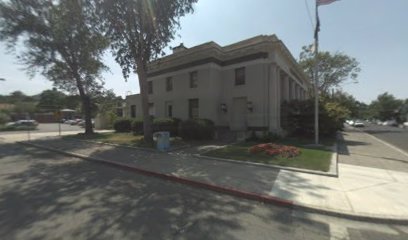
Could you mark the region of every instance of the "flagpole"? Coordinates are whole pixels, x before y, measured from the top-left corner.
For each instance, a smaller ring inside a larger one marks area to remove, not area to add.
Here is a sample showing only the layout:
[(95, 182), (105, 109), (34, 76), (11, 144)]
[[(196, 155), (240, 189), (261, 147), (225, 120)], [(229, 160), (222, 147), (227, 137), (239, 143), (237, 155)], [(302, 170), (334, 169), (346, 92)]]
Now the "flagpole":
[(315, 59), (314, 72), (314, 82), (315, 102), (315, 115), (314, 117), (315, 123), (314, 127), (315, 131), (315, 144), (318, 145), (319, 143), (319, 99), (318, 78), (318, 64), (319, 66), (318, 59), (318, 34), (320, 26), (319, 25), (318, 7), (317, 0), (316, 0), (316, 4), (315, 8), (316, 14), (316, 27), (314, 37), (314, 50), (315, 56), (314, 54)]

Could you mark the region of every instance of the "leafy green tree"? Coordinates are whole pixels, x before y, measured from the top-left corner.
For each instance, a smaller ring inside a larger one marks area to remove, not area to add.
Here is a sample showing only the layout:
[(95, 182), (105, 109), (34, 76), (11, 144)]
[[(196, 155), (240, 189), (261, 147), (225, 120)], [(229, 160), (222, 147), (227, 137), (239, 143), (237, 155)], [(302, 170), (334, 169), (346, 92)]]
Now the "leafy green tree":
[(169, 1), (157, 0), (100, 0), (98, 5), (100, 11), (99, 15), (103, 17), (107, 27), (106, 32), (110, 39), (113, 54), (116, 60), (122, 68), (124, 78), (128, 78), (131, 72), (137, 73), (139, 82), (144, 120), (144, 140), (150, 143), (153, 141), (152, 136), (151, 120), (149, 115), (147, 74), (149, 61), (150, 62), (163, 54), (163, 50), (173, 38), (179, 25), (179, 19), (186, 14), (193, 11), (193, 4), (198, 0), (173, 0)]
[[(357, 81), (358, 74), (361, 70), (359, 66), (359, 62), (355, 59), (345, 54), (340, 52), (332, 53), (326, 51), (322, 51), (318, 53), (319, 68), (318, 75), (318, 88), (322, 94), (329, 94), (330, 90), (340, 88), (346, 81), (351, 80), (355, 82)], [(308, 75), (310, 79), (314, 79), (314, 73), (315, 59), (313, 50), (311, 45), (309, 46), (304, 46), (300, 55), (299, 64)]]
[(382, 121), (393, 119), (399, 120), (398, 119), (400, 110), (403, 105), (403, 104), (402, 100), (396, 99), (393, 95), (388, 93), (389, 92), (385, 92), (385, 93), (378, 95), (377, 99), (371, 102), (370, 106), (369, 106), (372, 116)]
[(40, 95), (40, 99), (37, 105), (37, 108), (41, 110), (50, 111), (56, 111), (64, 107), (65, 100), (66, 96), (63, 92), (61, 92), (54, 88), (55, 89), (49, 90), (44, 90)]
[(93, 2), (81, 0), (61, 0), (57, 1), (41, 0), (12, 0), (0, 2), (0, 40), (7, 42), (9, 48), (13, 51), (20, 42), (24, 46), (23, 51), (17, 52), (19, 61), (26, 66), (27, 72), (31, 75), (40, 72), (55, 84), (57, 88), (80, 95), (85, 117), (85, 134), (93, 133), (91, 119), (91, 97), (93, 92), (100, 91), (102, 82), (100, 78), (101, 71), (107, 67), (100, 61), (104, 50), (109, 44), (101, 32), (94, 10)]

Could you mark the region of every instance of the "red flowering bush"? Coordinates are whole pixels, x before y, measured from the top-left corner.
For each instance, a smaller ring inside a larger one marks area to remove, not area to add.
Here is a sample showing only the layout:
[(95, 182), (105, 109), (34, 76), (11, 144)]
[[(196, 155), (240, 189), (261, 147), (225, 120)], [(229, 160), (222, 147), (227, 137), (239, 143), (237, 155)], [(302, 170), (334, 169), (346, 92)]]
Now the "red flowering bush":
[(272, 156), (278, 156), (278, 155), (285, 158), (289, 158), (297, 156), (300, 154), (300, 149), (296, 147), (292, 146), (275, 144), (273, 143), (267, 143), (265, 144), (258, 144), (253, 146), (249, 148), (249, 152), (252, 153), (257, 153), (264, 152), (269, 155)]

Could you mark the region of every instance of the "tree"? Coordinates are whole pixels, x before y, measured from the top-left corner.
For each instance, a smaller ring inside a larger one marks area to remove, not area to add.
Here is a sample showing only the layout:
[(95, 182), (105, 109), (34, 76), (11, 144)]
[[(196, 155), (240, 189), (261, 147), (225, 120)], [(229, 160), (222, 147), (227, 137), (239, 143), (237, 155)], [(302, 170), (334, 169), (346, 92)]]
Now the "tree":
[(137, 73), (138, 76), (142, 105), (144, 125), (144, 140), (149, 143), (153, 141), (152, 137), (151, 120), (149, 114), (147, 76), (148, 64), (159, 56), (163, 54), (163, 50), (174, 37), (176, 31), (179, 27), (179, 19), (186, 14), (193, 11), (193, 4), (198, 0), (173, 0), (169, 1), (155, 0), (101, 0), (99, 4), (100, 16), (103, 16), (107, 28), (106, 30), (111, 42), (112, 51), (116, 61), (120, 64), (124, 78), (128, 78), (131, 72)]
[(385, 93), (378, 95), (377, 99), (371, 102), (370, 106), (369, 106), (372, 116), (382, 121), (393, 119), (394, 119), (398, 120), (399, 116), (399, 112), (401, 109), (403, 105), (403, 101), (395, 98), (392, 94), (385, 92)]
[[(318, 73), (318, 85), (319, 91), (323, 94), (327, 94), (333, 89), (338, 89), (343, 84), (350, 79), (356, 82), (357, 80), (358, 74), (361, 70), (359, 66), (359, 62), (355, 59), (343, 53), (337, 52), (333, 54), (326, 51), (322, 51), (318, 53), (319, 68)], [(314, 73), (315, 59), (313, 50), (311, 45), (302, 47), (302, 51), (300, 55), (299, 64), (308, 75), (310, 79), (314, 79)]]
[(100, 90), (103, 83), (100, 79), (100, 74), (106, 67), (101, 60), (104, 49), (108, 46), (108, 42), (101, 33), (92, 2), (80, 0), (61, 0), (57, 1), (41, 0), (12, 0), (0, 3), (0, 40), (7, 42), (9, 49), (14, 50), (21, 42), (25, 48), (20, 52), (15, 51), (20, 62), (25, 65), (28, 73), (32, 75), (39, 71), (59, 88), (80, 95), (85, 117), (85, 134), (93, 133), (91, 118), (91, 99), (93, 92)]
[(40, 99), (38, 105), (37, 103), (37, 108), (41, 110), (51, 111), (55, 111), (60, 109), (64, 107), (65, 99), (66, 97), (64, 93), (59, 91), (55, 88), (51, 90), (44, 90), (40, 95)]

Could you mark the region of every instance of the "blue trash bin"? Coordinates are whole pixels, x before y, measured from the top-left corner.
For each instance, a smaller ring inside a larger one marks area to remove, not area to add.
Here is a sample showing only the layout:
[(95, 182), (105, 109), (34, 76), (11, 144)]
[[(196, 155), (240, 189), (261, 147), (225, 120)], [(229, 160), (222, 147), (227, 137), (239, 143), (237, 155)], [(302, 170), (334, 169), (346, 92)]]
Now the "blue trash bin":
[(169, 132), (161, 131), (163, 132), (158, 132), (154, 133), (154, 137), (156, 138), (156, 146), (159, 151), (166, 151), (169, 149), (170, 145), (170, 134)]

